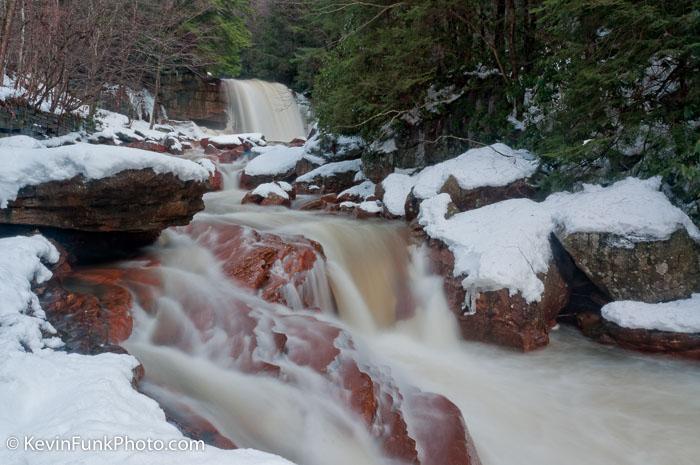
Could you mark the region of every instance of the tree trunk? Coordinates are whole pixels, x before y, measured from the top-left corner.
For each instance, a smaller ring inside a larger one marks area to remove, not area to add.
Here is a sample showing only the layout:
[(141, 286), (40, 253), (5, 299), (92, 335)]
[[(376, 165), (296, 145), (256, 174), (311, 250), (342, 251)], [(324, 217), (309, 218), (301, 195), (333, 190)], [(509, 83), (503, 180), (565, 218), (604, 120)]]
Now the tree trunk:
[(150, 117), (150, 123), (149, 128), (153, 129), (155, 123), (158, 105), (158, 96), (160, 91), (161, 79), (161, 67), (159, 62), (156, 72), (156, 80), (154, 94), (154, 101), (153, 106)]
[(12, 30), (12, 22), (17, 2), (17, 0), (8, 0), (6, 6), (6, 12), (3, 24), (2, 37), (0, 43), (0, 79), (5, 75), (7, 52)]

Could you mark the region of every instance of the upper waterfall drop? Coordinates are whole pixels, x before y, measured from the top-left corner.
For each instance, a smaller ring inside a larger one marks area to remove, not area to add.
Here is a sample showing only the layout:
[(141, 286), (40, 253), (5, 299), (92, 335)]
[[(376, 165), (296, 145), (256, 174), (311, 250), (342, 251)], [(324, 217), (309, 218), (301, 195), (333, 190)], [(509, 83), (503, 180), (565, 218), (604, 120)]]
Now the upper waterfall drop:
[(229, 123), (227, 128), (236, 133), (259, 132), (263, 134), (268, 141), (287, 142), (297, 138), (306, 138), (305, 124), (293, 92), (283, 84), (255, 79), (246, 80), (232, 79), (223, 79), (223, 85), (228, 105)]

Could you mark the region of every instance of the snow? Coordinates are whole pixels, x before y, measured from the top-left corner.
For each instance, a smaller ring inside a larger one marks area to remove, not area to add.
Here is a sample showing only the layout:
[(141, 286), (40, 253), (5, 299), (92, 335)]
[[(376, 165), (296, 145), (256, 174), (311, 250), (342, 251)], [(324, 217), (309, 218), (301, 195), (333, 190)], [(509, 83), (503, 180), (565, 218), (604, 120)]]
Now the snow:
[(601, 310), (603, 318), (625, 328), (655, 330), (682, 333), (700, 333), (700, 292), (687, 299), (663, 303), (652, 304), (632, 301), (618, 301), (607, 304)]
[[(42, 331), (48, 334), (54, 334), (56, 330), (44, 319), (45, 315), (39, 304), (38, 299), (31, 289), (31, 282), (43, 283), (52, 277), (51, 272), (42, 264), (42, 260), (54, 264), (59, 258), (58, 252), (52, 244), (42, 236), (14, 237), (0, 239), (0, 354), (27, 349), (35, 351), (47, 346), (58, 346), (61, 342), (56, 338), (44, 338)], [(0, 355), (0, 361), (4, 356)], [(0, 381), (2, 376), (0, 371)]]
[(258, 195), (266, 198), (273, 194), (285, 199), (289, 199), (289, 195), (282, 186), (274, 182), (269, 183), (265, 183), (258, 186), (252, 191), (252, 195)]
[(22, 187), (37, 185), (47, 182), (65, 180), (81, 175), (88, 180), (101, 179), (129, 169), (152, 169), (156, 174), (172, 173), (183, 181), (206, 181), (210, 173), (197, 163), (183, 159), (138, 149), (80, 143), (63, 147), (31, 149), (26, 148), (16, 149), (0, 148), (0, 208), (6, 208), (9, 201), (14, 200)]
[(383, 202), (389, 213), (395, 216), (405, 216), (405, 203), (408, 196), (416, 181), (415, 178), (406, 174), (396, 173), (392, 173), (385, 178), (382, 182), (382, 186), (384, 190), (384, 195)]
[(29, 149), (42, 148), (45, 146), (39, 141), (31, 137), (23, 135), (18, 135), (2, 138), (0, 138), (0, 149), (13, 148), (27, 148)]
[(221, 135), (210, 138), (209, 139), (210, 142), (216, 145), (238, 145), (242, 144), (247, 141), (249, 141), (256, 145), (266, 145), (262, 133), (243, 133), (241, 134), (233, 134)]
[(457, 157), (426, 168), (417, 174), (414, 193), (419, 199), (426, 199), (435, 196), (440, 190), (450, 175), (454, 176), (462, 189), (467, 190), (487, 186), (504, 186), (520, 179), (526, 178), (532, 175), (538, 167), (538, 163), (532, 155), (525, 150), (514, 150), (504, 144), (498, 143), (490, 146), (469, 150)]
[(555, 220), (566, 233), (587, 232), (604, 232), (622, 236), (635, 242), (647, 240), (666, 240), (680, 228), (685, 228), (690, 236), (700, 242), (700, 231), (683, 211), (673, 205), (660, 190), (661, 178), (655, 177), (644, 180), (630, 177), (606, 187), (588, 184), (584, 185), (582, 192), (572, 193), (557, 193), (550, 196), (546, 202), (554, 212)]
[(248, 175), (254, 176), (283, 174), (293, 170), (297, 163), (304, 155), (304, 151), (303, 147), (289, 147), (282, 145), (277, 145), (260, 152), (262, 153), (250, 161), (245, 167), (244, 172)]
[(507, 288), (511, 294), (518, 292), (529, 302), (539, 301), (544, 287), (537, 274), (546, 272), (552, 255), (549, 239), (553, 231), (562, 231), (566, 234), (578, 232), (598, 232), (618, 235), (633, 247), (635, 242), (668, 239), (672, 233), (684, 227), (695, 240), (700, 240), (700, 233), (691, 220), (659, 191), (660, 181), (657, 177), (646, 180), (628, 178), (607, 187), (586, 185), (581, 192), (553, 194), (541, 203), (525, 199), (512, 199), (457, 214), (448, 219), (444, 218), (451, 200), (449, 194), (443, 193), (421, 202), (418, 222), (430, 237), (442, 241), (455, 255), (454, 276), (461, 278), (463, 287), (471, 297), (478, 290), (486, 291)]
[(319, 177), (330, 177), (340, 173), (351, 172), (359, 172), (362, 168), (362, 163), (360, 159), (354, 159), (356, 160), (351, 160), (329, 163), (321, 166), (297, 178), (296, 182), (310, 182)]
[(348, 196), (360, 198), (360, 199), (364, 200), (371, 196), (375, 195), (375, 184), (368, 180), (349, 188), (341, 192), (338, 197)]
[[(71, 465), (76, 463), (110, 465), (210, 465), (221, 464), (244, 465), (290, 465), (284, 459), (253, 450), (222, 450), (211, 446), (187, 451), (157, 451), (137, 452), (123, 448), (115, 451), (85, 450), (73, 450), (33, 451), (24, 449), (24, 438), (34, 441), (41, 439), (49, 441), (78, 439), (85, 441), (128, 437), (132, 441), (189, 441), (172, 425), (167, 422), (163, 412), (155, 401), (137, 392), (132, 386), (133, 369), (138, 366), (138, 361), (130, 355), (108, 353), (97, 355), (70, 354), (52, 349), (61, 346), (61, 341), (54, 337), (45, 337), (42, 332), (51, 334), (56, 332), (46, 320), (37, 298), (31, 289), (31, 281), (41, 283), (50, 278), (51, 273), (41, 262), (55, 263), (59, 257), (57, 250), (43, 236), (0, 238), (0, 437), (4, 441), (0, 449), (0, 463), (42, 465)], [(12, 450), (4, 445), (10, 437), (20, 439), (19, 448)]]
[(467, 299), (475, 297), (477, 291), (492, 291), (507, 288), (512, 296), (519, 291), (527, 302), (539, 301), (545, 286), (536, 274), (547, 272), (552, 255), (549, 238), (554, 226), (550, 212), (540, 204), (528, 199), (512, 199), (454, 215), (448, 219), (444, 218), (451, 200), (449, 194), (443, 193), (421, 203), (418, 221), (430, 237), (442, 241), (455, 254), (454, 276), (462, 279), (462, 286), (467, 292)]
[(359, 209), (369, 213), (375, 214), (379, 213), (383, 211), (383, 204), (379, 201), (365, 201), (360, 203), (357, 207)]

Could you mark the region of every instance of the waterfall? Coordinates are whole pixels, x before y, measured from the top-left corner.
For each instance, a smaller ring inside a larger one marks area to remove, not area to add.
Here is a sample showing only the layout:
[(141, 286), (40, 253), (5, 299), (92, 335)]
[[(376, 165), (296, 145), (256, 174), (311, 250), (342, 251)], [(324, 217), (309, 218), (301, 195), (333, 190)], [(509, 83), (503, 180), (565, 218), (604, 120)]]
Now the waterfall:
[(228, 130), (237, 133), (259, 132), (263, 134), (268, 141), (288, 142), (296, 138), (306, 138), (305, 125), (293, 92), (283, 84), (263, 81), (256, 79), (247, 80), (225, 79), (223, 81), (224, 90), (228, 105), (229, 125)]

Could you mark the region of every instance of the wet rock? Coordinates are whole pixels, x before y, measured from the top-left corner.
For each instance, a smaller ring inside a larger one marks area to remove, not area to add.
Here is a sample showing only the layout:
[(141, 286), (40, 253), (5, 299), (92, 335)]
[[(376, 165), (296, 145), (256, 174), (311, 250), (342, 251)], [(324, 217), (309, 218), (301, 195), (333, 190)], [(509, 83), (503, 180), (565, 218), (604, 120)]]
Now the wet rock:
[(458, 319), (462, 334), (465, 339), (493, 343), (525, 351), (530, 351), (547, 345), (549, 341), (549, 331), (556, 323), (557, 314), (567, 305), (569, 297), (569, 289), (563, 276), (565, 265), (553, 259), (546, 273), (541, 273), (537, 276), (544, 284), (544, 291), (539, 301), (528, 303), (519, 292), (511, 295), (508, 289), (477, 292), (467, 300), (467, 293), (463, 287), (460, 279), (453, 277), (454, 255), (441, 241), (429, 240), (430, 251), (429, 256), (433, 269), (444, 277), (444, 287), (449, 306)]
[(291, 147), (301, 147), (305, 145), (306, 141), (306, 140), (300, 138), (296, 138), (292, 140), (286, 144)]
[(263, 206), (282, 206), (291, 207), (291, 201), (296, 198), (296, 192), (294, 188), (291, 184), (284, 182), (273, 182), (275, 183), (262, 184), (252, 191), (247, 193), (242, 200), (241, 204), (257, 204)]
[(683, 333), (633, 328), (625, 328), (603, 318), (599, 312), (588, 311), (577, 314), (577, 322), (579, 327), (584, 334), (600, 343), (611, 345), (615, 345), (632, 350), (651, 353), (661, 353), (700, 361), (700, 333)]
[(214, 191), (219, 191), (223, 190), (223, 175), (217, 168), (211, 175), (209, 179), (209, 190)]
[(311, 157), (305, 156), (298, 161), (295, 167), (295, 173), (297, 177), (302, 176), (312, 171), (320, 166), (324, 163), (323, 159), (319, 159), (318, 157)]
[(236, 225), (208, 223), (197, 221), (185, 228), (186, 233), (200, 240), (206, 242), (208, 246), (223, 263), (223, 271), (239, 284), (256, 291), (267, 301), (281, 303), (293, 306), (295, 302), (289, 302), (286, 297), (293, 288), (306, 308), (314, 308), (313, 296), (304, 286), (309, 274), (319, 260), (324, 260), (321, 244), (299, 237), (291, 237), (283, 238), (273, 234), (261, 233), (252, 229)]
[(605, 233), (589, 233), (557, 234), (558, 239), (580, 269), (584, 272), (593, 283), (614, 300), (633, 300), (653, 303), (685, 298), (700, 290), (700, 245), (689, 236), (683, 227), (666, 240), (641, 241)]

